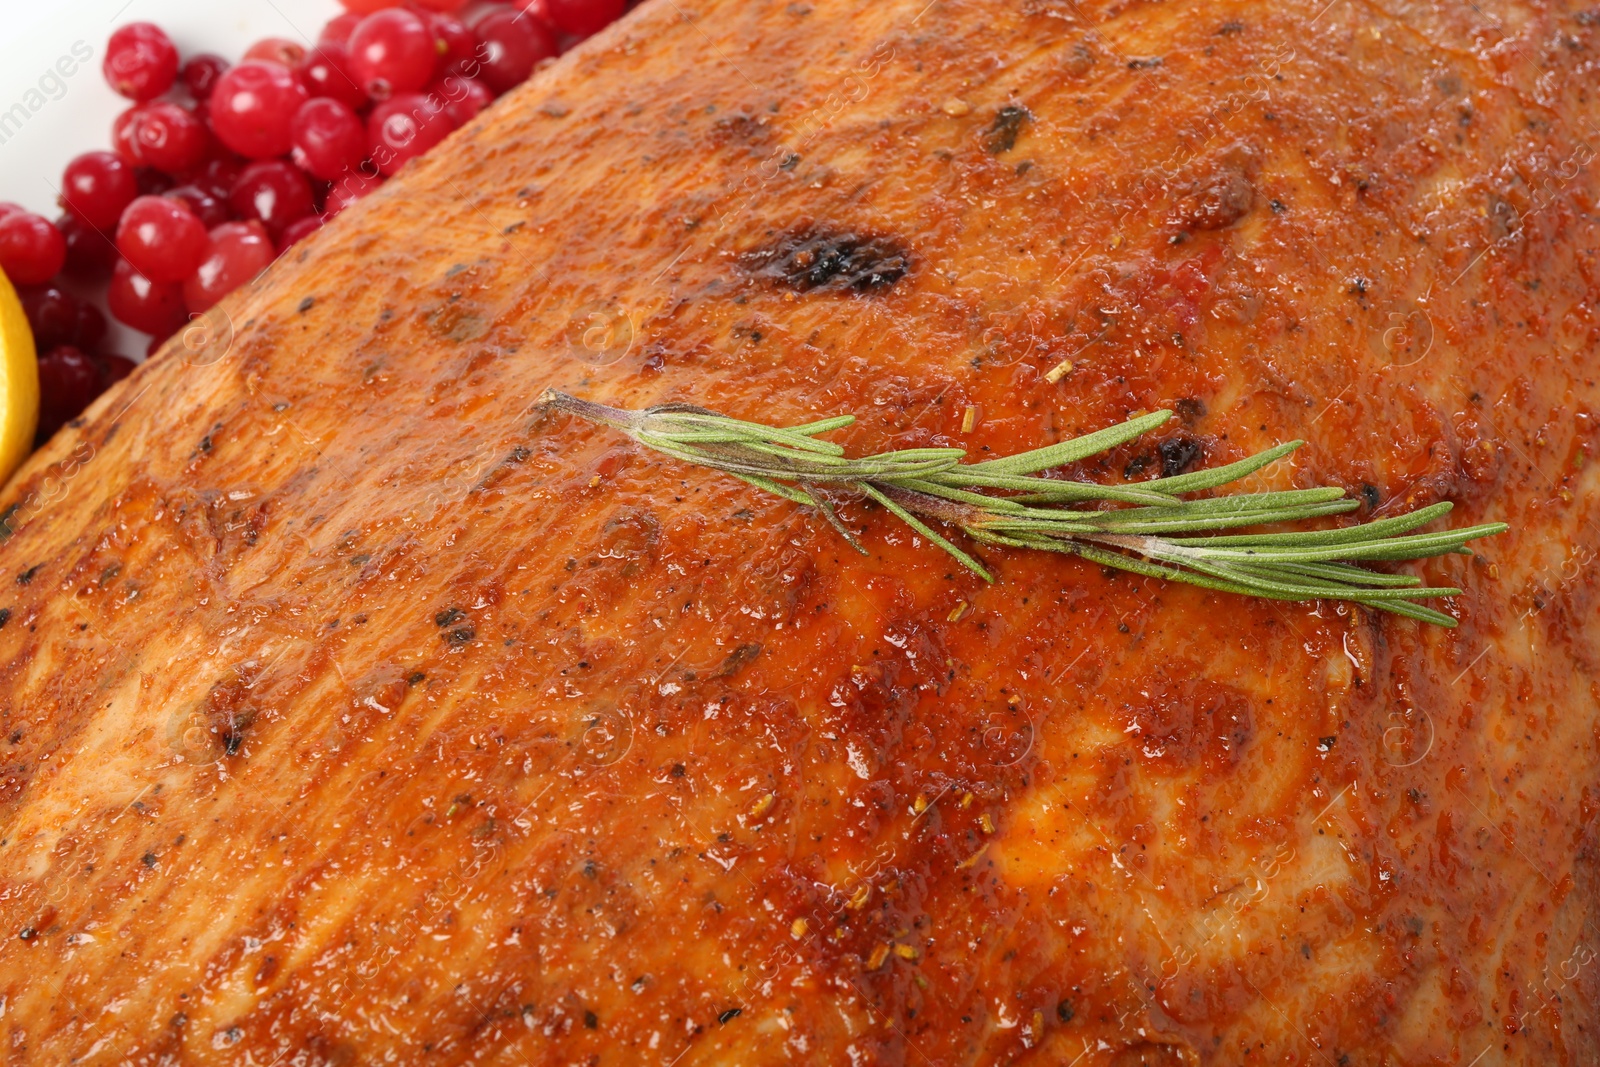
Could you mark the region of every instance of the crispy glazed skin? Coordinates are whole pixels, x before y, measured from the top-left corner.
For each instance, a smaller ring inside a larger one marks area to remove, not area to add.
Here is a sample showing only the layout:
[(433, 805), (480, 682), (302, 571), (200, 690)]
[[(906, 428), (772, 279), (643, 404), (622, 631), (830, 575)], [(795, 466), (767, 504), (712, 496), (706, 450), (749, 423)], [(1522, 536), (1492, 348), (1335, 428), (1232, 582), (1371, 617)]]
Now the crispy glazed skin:
[[(1600, 28), (1551, 4), (1196, 3), (659, 0), (539, 77), (225, 304), (211, 334), (172, 344), (31, 462), (10, 486), (0, 658), (0, 1058), (9, 1063), (993, 1064), (1592, 1064), (1597, 1063), (1597, 696), (1594, 99)], [(1000, 582), (986, 587), (880, 512), (847, 503), (869, 557), (797, 507), (533, 405), (546, 386), (631, 406), (678, 399), (770, 421), (855, 411), (852, 449), (954, 443), (999, 453), (1037, 446), (1163, 405), (1181, 418), (1078, 475), (1119, 481), (1306, 437), (1274, 484), (1342, 483), (1376, 514), (1453, 498), (1453, 523), (1508, 520), (1514, 532), (1420, 571), (1463, 588), (1454, 632), (1329, 606), (1272, 604), (1110, 575), (1069, 557), (982, 552)]]

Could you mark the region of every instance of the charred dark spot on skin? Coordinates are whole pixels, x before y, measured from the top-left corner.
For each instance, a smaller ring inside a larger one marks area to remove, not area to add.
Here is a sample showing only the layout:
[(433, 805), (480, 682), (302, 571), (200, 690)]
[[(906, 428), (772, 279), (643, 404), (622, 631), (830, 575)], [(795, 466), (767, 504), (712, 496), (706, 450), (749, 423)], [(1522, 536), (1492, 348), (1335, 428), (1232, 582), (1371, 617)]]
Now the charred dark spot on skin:
[(17, 575), (15, 580), (17, 585), (24, 586), (30, 584), (37, 574), (41, 565), (34, 565), (21, 572)]
[(1157, 444), (1157, 450), (1161, 463), (1161, 477), (1171, 477), (1184, 473), (1192, 468), (1203, 458), (1204, 450), (1200, 442), (1188, 436), (1180, 436)]
[(256, 669), (239, 670), (235, 676), (215, 683), (207, 695), (204, 706), (204, 718), (211, 734), (219, 739), (224, 754), (231, 757), (239, 754), (243, 747), (247, 731), (258, 715), (258, 709), (250, 701), (251, 691)]
[(896, 242), (887, 238), (847, 231), (806, 228), (783, 236), (768, 246), (745, 254), (741, 259), (742, 266), (751, 276), (804, 293), (815, 291), (873, 293), (887, 289), (906, 276), (910, 268), (910, 255)]
[(750, 144), (759, 144), (769, 140), (771, 136), (771, 129), (766, 117), (755, 114), (741, 112), (720, 117), (712, 122), (711, 142), (719, 147), (735, 142)]
[(741, 645), (731, 653), (726, 658), (713, 675), (714, 678), (730, 678), (736, 675), (762, 654), (763, 646), (758, 643), (751, 643)]
[(985, 136), (985, 148), (990, 154), (998, 155), (1013, 149), (1023, 126), (1034, 117), (1027, 108), (1017, 105), (1007, 105), (999, 109), (993, 122)]

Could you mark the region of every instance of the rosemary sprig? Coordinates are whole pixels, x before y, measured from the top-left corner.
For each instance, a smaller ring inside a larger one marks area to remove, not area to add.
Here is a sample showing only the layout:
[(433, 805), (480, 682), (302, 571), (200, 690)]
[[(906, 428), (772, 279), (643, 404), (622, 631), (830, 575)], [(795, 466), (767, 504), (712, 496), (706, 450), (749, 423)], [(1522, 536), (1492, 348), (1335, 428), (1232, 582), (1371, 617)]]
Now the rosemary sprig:
[(1216, 531), (1302, 521), (1349, 512), (1360, 506), (1337, 488), (1232, 493), (1196, 499), (1179, 497), (1228, 485), (1288, 455), (1305, 442), (1290, 441), (1226, 466), (1129, 485), (1112, 486), (1042, 477), (1040, 473), (1102, 452), (1159, 427), (1172, 413), (1160, 410), (1059, 444), (979, 463), (967, 463), (962, 448), (915, 448), (850, 458), (840, 446), (816, 437), (855, 422), (848, 414), (789, 428), (742, 421), (691, 405), (670, 404), (637, 411), (614, 408), (548, 389), (540, 403), (624, 432), (643, 445), (677, 459), (731, 474), (765, 491), (818, 510), (856, 548), (866, 551), (838, 519), (825, 490), (842, 489), (874, 500), (984, 580), (994, 579), (978, 560), (930, 527), (929, 521), (954, 526), (980, 544), (1068, 553), (1126, 571), (1238, 594), (1282, 600), (1348, 600), (1446, 627), (1456, 626), (1454, 618), (1417, 601), (1460, 594), (1459, 588), (1425, 587), (1417, 577), (1374, 572), (1355, 562), (1413, 560), (1451, 553), (1470, 554), (1465, 542), (1506, 531), (1502, 522), (1431, 533), (1413, 532), (1452, 510), (1448, 501), (1357, 526), (1270, 533), (1220, 534)]

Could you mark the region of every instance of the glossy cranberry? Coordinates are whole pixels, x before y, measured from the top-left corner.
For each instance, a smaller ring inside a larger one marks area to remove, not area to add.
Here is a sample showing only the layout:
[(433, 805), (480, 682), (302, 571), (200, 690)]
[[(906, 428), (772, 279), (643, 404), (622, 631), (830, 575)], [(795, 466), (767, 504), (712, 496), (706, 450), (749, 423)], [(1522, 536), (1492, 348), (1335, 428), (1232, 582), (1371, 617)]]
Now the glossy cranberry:
[(108, 327), (108, 322), (103, 312), (92, 302), (80, 299), (76, 304), (76, 311), (70, 343), (88, 352), (95, 352), (104, 340)]
[[(56, 227), (62, 233), (66, 248), (65, 272), (72, 277), (86, 281), (95, 281), (108, 277), (118, 256), (114, 244), (106, 234), (88, 225), (69, 212), (56, 221)], [(114, 227), (107, 232), (114, 233)]]
[(348, 42), (350, 71), (372, 99), (385, 100), (397, 94), (419, 90), (431, 81), (439, 58), (432, 32), (420, 16), (404, 9), (392, 8), (371, 14), (357, 26)]
[(69, 421), (79, 415), (102, 392), (102, 375), (100, 370), (84, 352), (73, 346), (61, 345), (47, 349), (38, 361), (40, 396), (39, 418), (36, 441), (47, 440)]
[(254, 42), (245, 52), (241, 60), (266, 60), (276, 62), (291, 69), (297, 67), (305, 58), (307, 50), (303, 44), (287, 38), (273, 37)]
[(177, 76), (179, 61), (178, 51), (166, 34), (151, 22), (136, 22), (122, 27), (111, 34), (102, 68), (107, 81), (120, 95), (136, 101), (145, 101), (160, 96), (171, 88)]
[(430, 86), (428, 94), (443, 103), (445, 111), (453, 127), (458, 128), (475, 117), (495, 98), (493, 92), (479, 80), (451, 74)]
[(230, 63), (222, 57), (212, 54), (207, 53), (194, 56), (184, 63), (180, 75), (181, 79), (196, 102), (202, 103), (208, 100), (221, 76), (229, 69)]
[(369, 156), (383, 175), (392, 175), (411, 159), (422, 154), (444, 139), (451, 131), (450, 119), (439, 103), (419, 93), (405, 93), (379, 104), (368, 117)]
[(215, 226), (232, 219), (233, 215), (231, 208), (224, 197), (216, 196), (212, 191), (197, 184), (185, 184), (168, 191), (165, 195), (169, 198), (183, 203), (200, 221), (208, 231)]
[(0, 202), (0, 219), (12, 214), (25, 211), (26, 209), (19, 205), (12, 202)]
[(365, 16), (353, 11), (347, 11), (326, 23), (319, 35), (318, 44), (336, 43), (342, 46), (347, 44), (354, 29)]
[(226, 200), (246, 164), (243, 160), (230, 154), (211, 159), (193, 179), (193, 184), (220, 199)]
[(319, 97), (308, 102), (297, 113), (293, 128), (293, 159), (297, 166), (316, 177), (330, 181), (360, 164), (366, 155), (367, 141), (365, 125), (352, 109), (335, 100)]
[(89, 225), (108, 232), (114, 229), (123, 210), (139, 194), (135, 170), (116, 154), (103, 151), (93, 151), (79, 155), (68, 163), (63, 173), (59, 201), (62, 207)]
[(197, 314), (205, 312), (238, 287), (249, 282), (270, 265), (275, 257), (274, 245), (264, 226), (253, 220), (248, 222), (224, 224), (211, 230), (205, 258), (200, 266), (182, 286), (183, 299), (190, 312)]
[(507, 11), (517, 14), (518, 10), (514, 5), (498, 0), (472, 0), (456, 14), (463, 23), (476, 32), (481, 21), (491, 14)]
[(157, 101), (144, 106), (134, 120), (132, 134), (136, 149), (142, 162), (172, 176), (187, 175), (204, 163), (210, 147), (210, 139), (203, 122), (187, 109), (171, 102)]
[(18, 296), (35, 341), (36, 349), (42, 351), (64, 344), (74, 343), (76, 335), (78, 301), (68, 292), (54, 284), (37, 285), (18, 288)]
[(560, 31), (582, 37), (593, 35), (620, 17), (625, 12), (625, 0), (544, 0), (550, 22)]
[(527, 79), (537, 62), (558, 55), (557, 43), (547, 28), (535, 19), (525, 17), (510, 9), (490, 13), (478, 22), (476, 29), (481, 41), (479, 52), (478, 77), (497, 93), (504, 93)]
[(288, 225), (314, 212), (313, 189), (304, 174), (295, 166), (280, 160), (264, 160), (251, 163), (243, 170), (229, 195), (229, 204), (240, 218), (260, 220), (272, 234), (281, 233)]
[(41, 284), (50, 280), (63, 268), (66, 256), (66, 246), (63, 234), (48, 220), (26, 211), (15, 211), (0, 219), (0, 268), (13, 283), (19, 285)]
[(136, 166), (142, 164), (134, 138), (136, 122), (142, 110), (142, 105), (136, 105), (122, 111), (113, 122), (111, 134), (112, 146), (116, 155), (131, 166)]
[(438, 13), (447, 13), (456, 11), (462, 7), (466, 0), (408, 0), (409, 5), (418, 9)]
[(160, 337), (169, 335), (185, 322), (182, 285), (174, 283), (154, 282), (142, 274), (126, 259), (118, 259), (106, 296), (109, 309), (114, 318), (133, 329)]
[(395, 6), (395, 0), (340, 0), (341, 4), (348, 12), (364, 16), (388, 8)]
[(112, 385), (125, 379), (135, 370), (137, 365), (130, 359), (119, 354), (112, 353), (99, 356), (97, 361), (101, 372), (101, 378), (102, 390)]
[(335, 100), (354, 110), (365, 106), (368, 100), (367, 94), (350, 71), (348, 53), (344, 45), (333, 42), (323, 42), (309, 52), (305, 60), (296, 72), (312, 98), (323, 97)]
[(261, 159), (282, 156), (290, 150), (290, 127), (294, 114), (309, 97), (306, 89), (287, 67), (270, 61), (249, 60), (231, 69), (219, 79), (210, 101), (212, 127), (218, 138), (230, 149), (248, 158)]
[(205, 252), (207, 232), (200, 220), (183, 202), (163, 196), (147, 196), (136, 199), (124, 213), (117, 231), (117, 248), (137, 271), (154, 283), (179, 283), (196, 269)]
[(277, 253), (281, 255), (291, 247), (324, 225), (323, 218), (313, 215), (297, 221), (287, 228), (278, 239), (276, 246)]
[(429, 30), (433, 37), (436, 56), (436, 70), (448, 73), (459, 73), (471, 69), (475, 64), (479, 41), (476, 33), (451, 14), (435, 12), (427, 16)]
[(321, 216), (326, 223), (350, 205), (374, 191), (384, 183), (383, 177), (358, 170), (342, 176), (333, 183), (324, 200), (324, 209)]

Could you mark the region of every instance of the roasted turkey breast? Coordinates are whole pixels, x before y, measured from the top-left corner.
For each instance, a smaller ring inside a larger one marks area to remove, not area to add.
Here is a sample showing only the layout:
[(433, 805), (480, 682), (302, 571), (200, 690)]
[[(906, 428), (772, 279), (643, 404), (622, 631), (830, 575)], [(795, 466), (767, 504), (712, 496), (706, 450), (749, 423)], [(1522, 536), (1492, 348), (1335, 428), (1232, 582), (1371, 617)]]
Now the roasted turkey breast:
[[(0, 1062), (18, 1064), (1205, 1064), (1600, 1064), (1596, 336), (1599, 16), (1563, 2), (1315, 0), (652, 0), (488, 111), (173, 341), (28, 463), (0, 498)], [(808, 510), (537, 404), (546, 387), (630, 408), (676, 400), (773, 423), (858, 414), (838, 440), (856, 451), (939, 444), (1004, 455), (1170, 407), (1169, 426), (1071, 474), (1114, 483), (1225, 462), (1292, 437), (1309, 443), (1261, 484), (1346, 486), (1368, 519), (1448, 498), (1454, 524), (1506, 520), (1512, 532), (1407, 570), (1465, 592), (1444, 602), (1456, 630), (1341, 606), (1260, 601), (1112, 573), (1075, 558), (971, 547), (999, 579), (987, 586), (878, 508), (842, 504), (866, 556)]]

